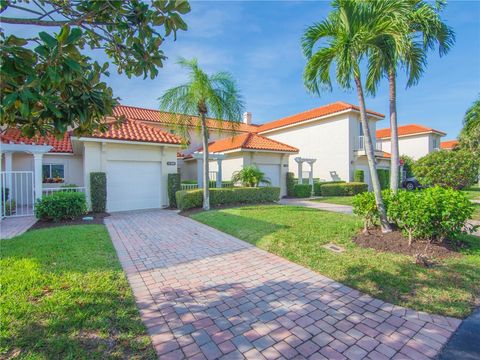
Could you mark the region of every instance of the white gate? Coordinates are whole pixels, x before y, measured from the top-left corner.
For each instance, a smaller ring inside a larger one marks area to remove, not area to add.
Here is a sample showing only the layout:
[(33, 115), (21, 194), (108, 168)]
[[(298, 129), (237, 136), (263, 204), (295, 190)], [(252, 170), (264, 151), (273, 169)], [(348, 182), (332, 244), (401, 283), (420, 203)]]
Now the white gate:
[(34, 211), (35, 196), (33, 171), (5, 171), (0, 173), (0, 188), (1, 206), (0, 213), (1, 217), (28, 216), (33, 215)]

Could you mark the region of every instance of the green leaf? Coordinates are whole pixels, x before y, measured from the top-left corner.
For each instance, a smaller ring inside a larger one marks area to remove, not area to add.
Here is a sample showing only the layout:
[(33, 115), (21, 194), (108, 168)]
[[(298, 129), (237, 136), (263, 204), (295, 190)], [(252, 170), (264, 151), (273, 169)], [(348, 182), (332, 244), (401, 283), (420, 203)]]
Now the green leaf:
[(63, 26), (61, 30), (59, 35), (58, 36), (58, 41), (64, 43), (67, 38), (69, 35), (70, 34), (70, 30), (69, 26)]
[(76, 42), (79, 38), (80, 39), (83, 33), (79, 28), (73, 28), (65, 43), (67, 44), (71, 44)]
[(48, 47), (53, 48), (53, 47), (57, 46), (58, 43), (56, 39), (49, 34), (45, 32), (40, 32), (39, 35), (40, 38), (46, 43)]
[(64, 61), (67, 66), (73, 70), (78, 72), (82, 70), (82, 68), (80, 64), (76, 61), (70, 58), (66, 58)]

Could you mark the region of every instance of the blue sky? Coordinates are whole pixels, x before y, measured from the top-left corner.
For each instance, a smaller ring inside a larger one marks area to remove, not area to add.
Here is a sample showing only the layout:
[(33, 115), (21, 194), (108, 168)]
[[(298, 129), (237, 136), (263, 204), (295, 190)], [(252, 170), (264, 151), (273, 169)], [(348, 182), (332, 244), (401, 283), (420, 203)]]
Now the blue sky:
[[(303, 86), (302, 75), (305, 60), (302, 55), (299, 41), (306, 26), (325, 18), (330, 8), (329, 2), (297, 1), (250, 1), (208, 2), (192, 1), (192, 12), (184, 17), (189, 27), (189, 31), (180, 33), (176, 42), (169, 38), (164, 47), (168, 60), (156, 79), (130, 78), (117, 74), (113, 68), (107, 81), (123, 104), (152, 108), (158, 108), (157, 98), (167, 89), (186, 81), (186, 76), (175, 62), (179, 56), (198, 58), (200, 64), (207, 72), (228, 71), (233, 74), (243, 95), (247, 110), (253, 113), (253, 122), (262, 123), (336, 101), (341, 100), (357, 104), (357, 96), (353, 90), (345, 91), (337, 87), (330, 93), (323, 93), (320, 97), (310, 95)], [(448, 55), (440, 58), (436, 52), (430, 53), (427, 70), (420, 83), (413, 88), (405, 89), (404, 76), (399, 77), (398, 90), (399, 124), (418, 123), (433, 127), (448, 133), (445, 139), (456, 137), (461, 128), (464, 112), (480, 92), (480, 1), (450, 1), (443, 15), (444, 19), (456, 32), (456, 44)], [(367, 99), (367, 107), (388, 115), (388, 92), (387, 83), (383, 82), (376, 97)], [(7, 32), (12, 31), (19, 32), (18, 26), (6, 28)], [(385, 120), (379, 123), (377, 127), (387, 127), (389, 123)], [(35, 28), (23, 28), (20, 33), (31, 32)], [(101, 60), (106, 58), (97, 52), (95, 56)]]

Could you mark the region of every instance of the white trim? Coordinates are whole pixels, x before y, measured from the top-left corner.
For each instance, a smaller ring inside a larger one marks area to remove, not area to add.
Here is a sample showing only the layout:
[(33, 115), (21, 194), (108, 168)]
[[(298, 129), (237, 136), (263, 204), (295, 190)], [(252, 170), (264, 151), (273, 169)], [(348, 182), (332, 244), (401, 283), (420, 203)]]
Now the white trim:
[(297, 154), (300, 152), (298, 151), (289, 151), (269, 150), (264, 150), (252, 149), (242, 148), (239, 148), (235, 149), (229, 150), (222, 152), (226, 154), (238, 152), (252, 152), (257, 153), (255, 152), (266, 153), (271, 153), (290, 154)]
[(2, 143), (0, 149), (1, 152), (4, 153), (22, 152), (31, 153), (41, 153), (43, 154), (49, 152), (54, 147), (47, 145), (38, 145), (20, 144), (16, 144)]
[(58, 152), (49, 152), (44, 154), (45, 155), (55, 155), (68, 156), (72, 156), (76, 155), (74, 153)]
[(181, 147), (183, 146), (180, 144), (161, 143), (151, 142), (131, 141), (125, 140), (105, 139), (103, 138), (88, 138), (82, 137), (78, 139), (79, 141), (88, 142), (112, 143), (131, 145), (141, 145), (160, 146)]
[[(439, 131), (423, 131), (425, 132), (420, 132), (408, 134), (400, 135), (397, 137), (407, 137), (420, 135), (431, 134), (437, 134), (445, 137), (446, 133)], [(391, 136), (387, 136), (389, 137), (377, 137), (378, 140), (391, 140)], [(378, 130), (376, 131), (381, 131), (379, 130)]]
[[(352, 109), (348, 109), (337, 112), (310, 119), (305, 120), (301, 120), (294, 123), (282, 126), (277, 127), (270, 129), (258, 132), (257, 134), (263, 134), (275, 131), (281, 130), (300, 125), (306, 124), (331, 117), (344, 114), (351, 112), (360, 113), (358, 110)], [(378, 121), (382, 120), (385, 118), (367, 112), (367, 117), (372, 117), (377, 119), (374, 120)], [(270, 123), (266, 123), (261, 125), (260, 126), (269, 124)], [(279, 120), (275, 120), (271, 122), (274, 122)]]

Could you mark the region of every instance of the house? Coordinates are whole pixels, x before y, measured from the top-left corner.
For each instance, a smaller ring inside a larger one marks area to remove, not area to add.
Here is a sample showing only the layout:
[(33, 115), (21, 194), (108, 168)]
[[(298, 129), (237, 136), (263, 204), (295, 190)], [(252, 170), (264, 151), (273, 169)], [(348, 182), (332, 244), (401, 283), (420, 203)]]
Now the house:
[(442, 141), (440, 144), (440, 148), (443, 150), (451, 150), (455, 149), (458, 145), (459, 144), (458, 140), (454, 139), (455, 140), (450, 140)]
[[(398, 126), (399, 150), (400, 155), (406, 155), (416, 160), (432, 152), (440, 149), (441, 136), (442, 137), (446, 135), (444, 132), (420, 125), (416, 124)], [(390, 128), (376, 130), (377, 143), (380, 149), (389, 153), (391, 152), (391, 132)]]
[[(107, 212), (163, 207), (168, 206), (167, 185), (168, 174), (180, 172), (183, 179), (198, 179), (200, 186), (202, 169), (202, 152), (199, 119), (194, 116), (177, 115), (156, 110), (121, 105), (114, 108), (114, 115), (123, 119), (118, 125), (114, 118), (107, 118), (108, 130), (102, 133), (98, 132), (88, 136), (76, 136), (70, 131), (60, 139), (49, 136), (30, 139), (23, 137), (18, 129), (10, 128), (3, 131), (0, 136), (2, 177), (0, 186), (9, 188), (18, 208), (18, 214), (30, 213), (35, 199), (66, 186), (74, 186), (77, 191), (84, 191), (89, 199), (89, 179), (92, 172), (105, 172), (107, 176)], [(252, 114), (246, 112), (241, 123), (207, 118), (210, 138), (209, 144), (211, 180), (216, 180), (218, 185), (223, 181), (231, 179), (233, 173), (248, 165), (256, 165), (270, 180), (272, 185), (281, 187), (281, 195), (286, 195), (286, 173), (307, 170), (298, 167), (296, 157), (315, 159), (312, 168), (314, 176), (321, 181), (334, 180), (352, 181), (355, 169), (364, 170), (366, 183), (370, 183), (362, 129), (360, 125), (358, 107), (344, 102), (337, 102), (260, 125), (252, 124)], [(389, 154), (377, 148), (373, 136), (377, 166), (389, 169)], [(183, 116), (182, 121), (187, 121), (189, 137), (187, 142), (178, 135), (178, 116)], [(376, 122), (385, 116), (369, 109), (368, 118), (371, 134), (375, 134)]]

